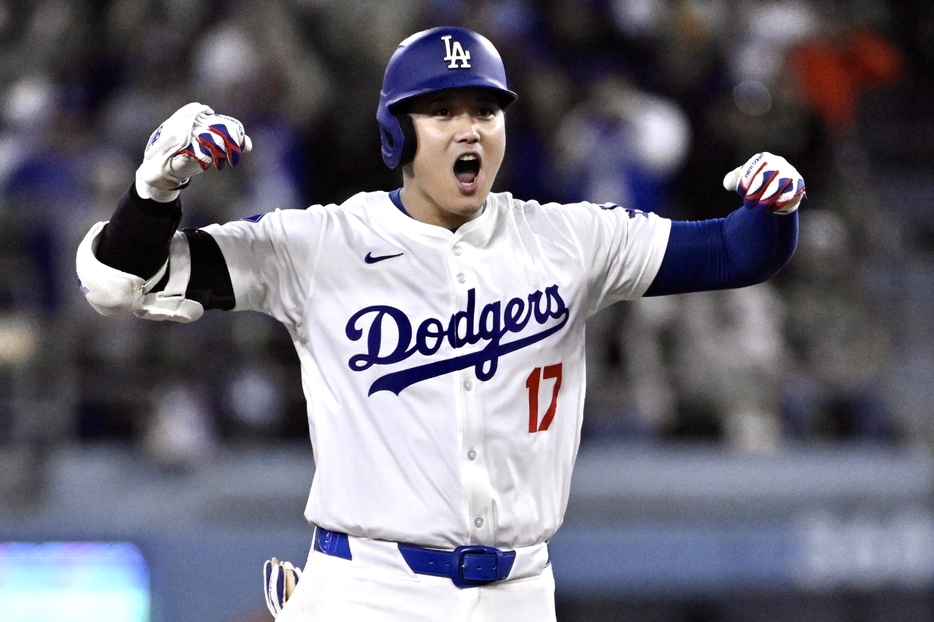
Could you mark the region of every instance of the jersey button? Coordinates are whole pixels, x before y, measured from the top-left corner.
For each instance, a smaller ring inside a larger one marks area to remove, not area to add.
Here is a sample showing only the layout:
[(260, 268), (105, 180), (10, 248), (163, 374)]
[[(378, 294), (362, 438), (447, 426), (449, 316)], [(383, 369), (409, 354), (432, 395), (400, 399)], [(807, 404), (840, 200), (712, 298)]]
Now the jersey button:
[(462, 253), (462, 248), (459, 246), (454, 246), (452, 250), (453, 254), (456, 256), (460, 256)]
[(474, 461), (475, 460), (477, 456), (477, 452), (472, 449), (468, 451), (467, 456), (470, 461)]
[(464, 381), (463, 386), (466, 391), (468, 391), (472, 390), (473, 386), (473, 382), (469, 379), (468, 379)]
[(482, 517), (479, 517), (475, 518), (474, 523), (477, 528), (481, 528), (482, 527), (484, 523), (484, 519)]
[(466, 282), (466, 277), (463, 273), (459, 273), (456, 277), (457, 281), (462, 284)]

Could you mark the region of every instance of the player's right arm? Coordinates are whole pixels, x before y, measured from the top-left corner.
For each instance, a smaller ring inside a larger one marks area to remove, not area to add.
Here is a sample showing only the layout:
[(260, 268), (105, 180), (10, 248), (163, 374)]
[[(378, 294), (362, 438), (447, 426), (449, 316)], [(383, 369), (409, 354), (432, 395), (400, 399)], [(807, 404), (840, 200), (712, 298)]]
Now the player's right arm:
[(111, 220), (94, 225), (79, 246), (76, 263), (81, 288), (90, 304), (104, 316), (131, 313), (149, 319), (188, 322), (198, 319), (206, 308), (231, 309), (234, 305), (233, 290), (223, 255), (212, 236), (200, 230), (176, 231), (182, 215), (178, 192), (188, 184), (192, 175), (212, 166), (219, 169), (238, 163), (242, 153), (250, 150), (251, 144), (238, 120), (214, 113), (209, 107), (193, 103), (181, 108), (154, 132), (148, 143), (134, 183), (125, 194)]
[(791, 259), (797, 243), (798, 221), (797, 207), (805, 195), (805, 183), (798, 171), (782, 157), (762, 151), (724, 178), (724, 187), (742, 196), (744, 205), (724, 218), (701, 221), (673, 221), (664, 257), (654, 280), (644, 295), (654, 296), (743, 287), (762, 282), (777, 273)]

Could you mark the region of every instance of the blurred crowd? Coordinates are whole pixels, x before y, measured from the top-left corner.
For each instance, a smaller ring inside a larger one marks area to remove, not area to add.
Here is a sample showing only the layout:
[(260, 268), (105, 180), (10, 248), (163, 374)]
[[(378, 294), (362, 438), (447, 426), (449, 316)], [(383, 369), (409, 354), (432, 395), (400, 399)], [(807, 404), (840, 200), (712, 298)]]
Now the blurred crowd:
[(584, 442), (620, 437), (648, 443), (695, 439), (762, 451), (792, 442), (930, 443), (934, 438), (926, 401), (934, 380), (934, 347), (926, 333), (934, 282), (925, 189), (933, 186), (930, 100), (934, 14), (925, 2), (804, 0), (127, 0), (0, 0), (0, 451), (24, 453), (24, 462), (56, 445), (116, 440), (135, 444), (154, 461), (174, 467), (191, 465), (221, 446), (306, 438), (307, 429), (297, 361), (285, 329), (261, 315), (215, 312), (188, 326), (99, 317), (83, 300), (74, 277), (74, 250), (92, 223), (107, 219), (131, 182), (149, 134), (179, 106), (195, 100), (243, 120), (255, 148), (237, 170), (200, 176), (184, 194), (184, 226), (199, 226), (283, 208), (341, 201), (358, 191), (399, 187), (400, 177), (381, 163), (375, 111), (383, 69), (399, 40), (420, 29), (441, 24), (463, 25), (487, 35), (500, 49), (519, 101), (507, 111), (508, 156), (496, 188), (530, 200), (614, 202), (684, 220), (725, 216), (740, 203), (720, 186), (724, 174), (760, 150), (773, 151), (793, 162), (807, 181), (798, 252), (789, 267), (770, 283), (740, 290), (643, 300), (610, 308), (592, 320)]

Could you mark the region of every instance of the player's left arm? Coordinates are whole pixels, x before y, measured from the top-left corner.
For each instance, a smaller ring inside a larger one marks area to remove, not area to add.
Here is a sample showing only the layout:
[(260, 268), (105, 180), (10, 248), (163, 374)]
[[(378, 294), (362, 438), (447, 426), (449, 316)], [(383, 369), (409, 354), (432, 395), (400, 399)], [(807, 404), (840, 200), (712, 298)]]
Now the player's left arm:
[(726, 175), (723, 185), (729, 190), (734, 190), (743, 197), (745, 205), (724, 218), (701, 221), (673, 221), (665, 254), (658, 272), (645, 296), (654, 296), (743, 287), (763, 282), (779, 271), (791, 258), (797, 245), (798, 223), (797, 209), (805, 193), (805, 183), (799, 172), (782, 157), (765, 152), (755, 155), (745, 164)]

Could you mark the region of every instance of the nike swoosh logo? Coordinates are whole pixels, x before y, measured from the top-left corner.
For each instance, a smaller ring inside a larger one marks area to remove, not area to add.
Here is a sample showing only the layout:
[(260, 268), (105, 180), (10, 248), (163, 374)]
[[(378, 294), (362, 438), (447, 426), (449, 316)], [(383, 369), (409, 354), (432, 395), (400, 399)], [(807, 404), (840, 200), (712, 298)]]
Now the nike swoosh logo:
[(368, 252), (364, 259), (367, 264), (373, 264), (382, 261), (400, 256), (404, 254), (403, 251), (397, 254), (374, 256)]

